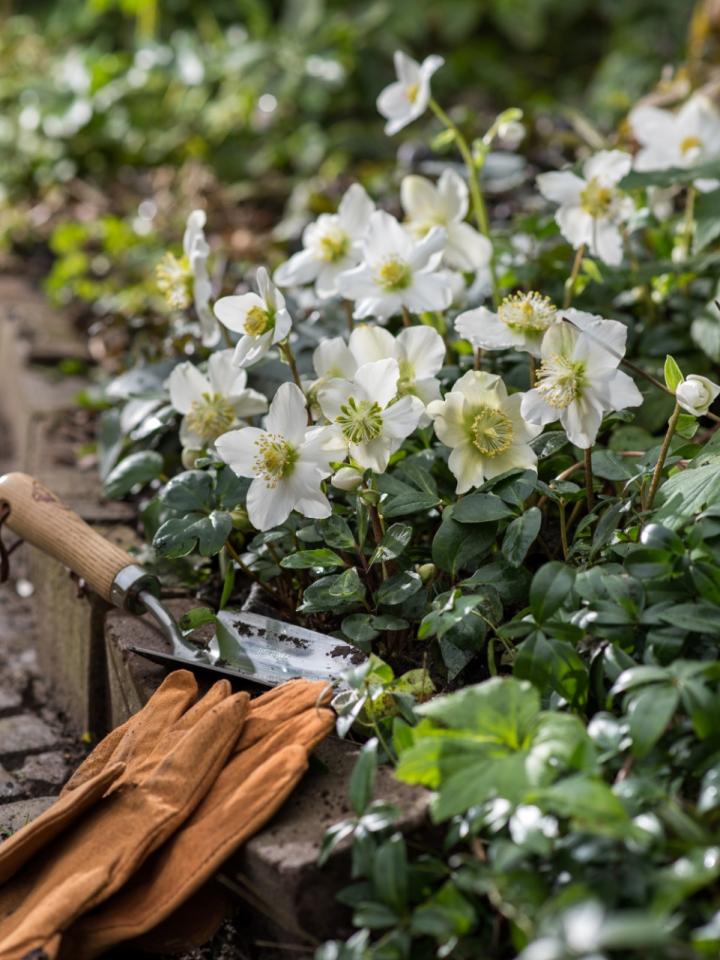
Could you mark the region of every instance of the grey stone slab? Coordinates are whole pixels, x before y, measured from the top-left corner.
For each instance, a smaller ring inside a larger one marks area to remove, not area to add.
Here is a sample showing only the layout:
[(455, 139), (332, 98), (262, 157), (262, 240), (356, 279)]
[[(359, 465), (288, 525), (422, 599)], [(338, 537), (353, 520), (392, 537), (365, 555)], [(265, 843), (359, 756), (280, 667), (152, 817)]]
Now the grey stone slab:
[(0, 755), (17, 754), (46, 749), (55, 745), (59, 738), (56, 732), (47, 724), (37, 716), (26, 713), (0, 719)]
[(62, 752), (54, 751), (33, 755), (27, 758), (21, 767), (14, 771), (15, 780), (22, 782), (31, 781), (60, 787), (66, 780), (70, 774), (69, 766)]
[(24, 791), (22, 786), (12, 774), (8, 773), (4, 768), (0, 767), (0, 804), (6, 800), (19, 798), (23, 796)]
[(6, 838), (19, 830), (40, 815), (57, 799), (52, 796), (48, 796), (27, 800), (18, 801), (0, 806), (0, 839)]

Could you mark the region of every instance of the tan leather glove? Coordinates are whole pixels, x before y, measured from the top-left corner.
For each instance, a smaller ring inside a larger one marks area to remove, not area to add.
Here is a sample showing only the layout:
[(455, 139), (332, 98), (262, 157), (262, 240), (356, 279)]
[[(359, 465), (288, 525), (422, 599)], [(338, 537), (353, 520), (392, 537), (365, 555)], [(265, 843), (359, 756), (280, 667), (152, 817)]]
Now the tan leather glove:
[[(227, 681), (217, 683), (205, 697), (186, 710), (192, 700), (194, 679), (183, 676), (169, 680), (167, 689), (141, 721), (129, 722), (122, 736), (105, 745), (106, 760), (123, 757), (125, 766), (118, 775), (115, 762), (93, 777), (93, 763), (84, 765), (90, 780), (67, 791), (58, 803), (71, 802), (99, 778), (113, 772), (114, 779), (104, 795), (39, 854), (25, 863), (3, 890), (7, 903), (13, 903), (12, 888), (19, 886), (26, 894), (0, 922), (0, 960), (21, 960), (29, 951), (42, 949), (49, 958), (56, 957), (63, 931), (80, 916), (119, 890), (149, 855), (166, 841), (195, 809), (224, 766), (238, 738), (248, 705), (248, 694), (231, 695)], [(160, 717), (165, 726), (157, 726)]]
[(122, 890), (91, 913), (78, 920), (63, 939), (61, 960), (90, 960), (117, 943), (140, 937), (135, 945), (149, 951), (170, 951), (209, 939), (223, 918), (225, 899), (217, 897), (207, 882), (224, 860), (263, 825), (284, 802), (306, 770), (308, 753), (334, 728), (334, 713), (316, 705), (327, 700), (327, 685), (294, 680), (253, 701), (235, 752), (201, 803), (179, 831), (150, 858)]

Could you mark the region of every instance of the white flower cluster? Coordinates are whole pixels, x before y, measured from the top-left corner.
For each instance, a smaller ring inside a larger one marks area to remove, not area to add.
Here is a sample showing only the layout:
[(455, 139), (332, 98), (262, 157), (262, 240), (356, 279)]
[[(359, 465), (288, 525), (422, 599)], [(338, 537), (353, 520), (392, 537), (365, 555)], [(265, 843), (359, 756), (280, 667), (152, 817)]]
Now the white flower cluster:
[[(442, 395), (440, 374), (446, 359), (446, 342), (431, 323), (463, 299), (468, 283), (492, 272), (493, 249), (488, 237), (467, 222), (472, 197), (476, 221), (484, 227), (477, 185), (448, 167), (435, 182), (418, 175), (405, 176), (400, 191), (404, 222), (377, 207), (360, 184), (350, 186), (334, 214), (323, 214), (303, 231), (302, 248), (276, 270), (273, 283), (264, 267), (257, 274), (257, 291), (219, 298), (211, 312), (203, 212), (192, 212), (185, 235), (183, 261), (166, 261), (162, 280), (178, 302), (188, 300), (188, 276), (206, 346), (218, 341), (217, 321), (239, 337), (234, 348), (213, 353), (204, 374), (189, 362), (178, 364), (167, 381), (172, 405), (182, 414), (181, 439), (186, 448), (215, 451), (239, 475), (251, 479), (246, 505), (250, 521), (261, 532), (283, 523), (294, 509), (309, 518), (324, 518), (332, 513), (325, 482), (350, 491), (385, 471), (404, 442), (421, 428), (423, 446), (431, 443), (430, 425), (443, 446), (460, 495), (513, 468), (537, 469), (532, 442), (547, 424), (558, 420), (572, 444), (586, 451), (594, 444), (605, 413), (639, 405), (643, 398), (631, 378), (618, 369), (626, 353), (626, 325), (571, 308), (560, 309), (541, 293), (521, 291), (499, 300), (494, 310), (481, 306), (462, 311), (455, 319), (455, 332), (479, 351), (516, 350), (530, 354), (533, 374), (529, 391), (510, 393), (500, 376), (477, 369), (464, 372)], [(635, 158), (620, 150), (602, 150), (584, 161), (580, 172), (548, 172), (538, 178), (540, 193), (558, 205), (556, 220), (564, 237), (581, 253), (586, 250), (610, 265), (620, 265), (636, 204), (620, 184), (633, 167), (643, 170), (692, 165), (720, 157), (720, 117), (706, 99), (695, 97), (677, 113), (640, 106), (629, 117), (640, 148)], [(314, 379), (301, 380), (290, 347), (291, 317), (279, 288), (311, 286), (318, 301), (340, 298), (351, 303), (356, 324), (348, 336), (323, 340), (313, 353)], [(445, 115), (430, 96), (430, 79), (443, 61), (433, 56), (419, 64), (399, 52), (394, 56), (398, 79), (377, 98), (389, 134), (396, 133), (431, 107), (442, 120)], [(242, 422), (268, 410), (266, 397), (247, 386), (247, 369), (265, 355), (276, 345), (290, 364), (295, 383), (282, 383), (272, 400), (262, 428)], [(679, 407), (702, 416), (720, 390), (704, 377), (690, 375), (676, 388)], [(405, 326), (396, 337), (384, 327), (392, 318), (401, 318)]]

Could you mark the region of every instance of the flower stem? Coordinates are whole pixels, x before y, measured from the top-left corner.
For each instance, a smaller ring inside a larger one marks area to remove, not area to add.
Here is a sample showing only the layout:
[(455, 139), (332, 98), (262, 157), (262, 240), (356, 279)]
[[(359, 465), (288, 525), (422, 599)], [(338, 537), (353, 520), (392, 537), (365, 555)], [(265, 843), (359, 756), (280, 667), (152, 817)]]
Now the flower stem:
[(402, 321), (404, 326), (408, 327), (412, 326), (412, 320), (411, 315), (407, 307), (404, 304), (402, 307)]
[(228, 329), (222, 324), (220, 324), (220, 328), (221, 332), (226, 348), (234, 348), (235, 344), (233, 342)]
[(277, 593), (275, 589), (265, 582), (260, 579), (244, 562), (228, 539), (224, 545), (225, 550), (240, 569), (248, 578), (254, 582), (263, 590), (275, 599), (277, 598)]
[(353, 305), (351, 301), (344, 299), (342, 302), (345, 311), (347, 322), (349, 332), (353, 333), (352, 332), (354, 328), (353, 309)]
[(584, 449), (584, 465), (585, 475), (586, 497), (587, 506), (589, 511), (593, 509), (594, 504), (593, 487), (593, 479), (591, 453), (591, 448)]
[(298, 388), (304, 393), (301, 380), (297, 366), (296, 360), (288, 339), (286, 339), (280, 343), (280, 348), (283, 355), (290, 367), (293, 379)]
[(671, 441), (675, 431), (681, 411), (680, 406), (676, 403), (674, 410), (668, 422), (668, 426), (659, 454), (653, 475), (650, 489), (644, 505), (646, 511), (652, 508), (657, 490), (659, 486), (663, 469), (669, 450)]
[[(453, 134), (459, 151), (466, 166), (474, 216), (479, 230), (484, 236), (490, 238), (490, 226), (484, 197), (480, 184), (478, 169), (473, 159), (471, 150), (466, 139), (458, 127), (450, 117), (432, 97), (429, 102), (430, 107), (438, 118)], [(498, 283), (494, 260), (494, 249), (490, 256), (489, 269), (491, 278), (493, 302), (496, 308), (500, 301), (498, 289)]]
[(563, 309), (567, 309), (571, 306), (574, 296), (578, 278), (586, 248), (583, 242), (576, 251), (570, 276), (566, 282), (563, 305)]
[(686, 260), (690, 253), (694, 232), (694, 210), (696, 195), (696, 189), (692, 184), (688, 186), (686, 198), (685, 208), (680, 238), (680, 243), (681, 259)]
[(565, 503), (561, 500), (558, 501), (559, 519), (560, 535), (563, 557), (566, 562), (569, 554), (569, 549), (567, 533), (567, 527)]

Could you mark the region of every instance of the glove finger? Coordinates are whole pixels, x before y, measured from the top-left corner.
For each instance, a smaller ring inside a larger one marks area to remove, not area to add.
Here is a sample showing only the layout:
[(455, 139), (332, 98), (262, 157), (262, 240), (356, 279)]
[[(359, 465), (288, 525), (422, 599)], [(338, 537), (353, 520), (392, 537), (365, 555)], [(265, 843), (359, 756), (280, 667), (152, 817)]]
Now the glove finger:
[(276, 694), (272, 699), (266, 694), (252, 701), (249, 715), (236, 747), (237, 752), (245, 750), (262, 738), (272, 733), (280, 723), (306, 710), (328, 703), (331, 695), (331, 688), (323, 681), (314, 682), (302, 680), (296, 680), (283, 685), (270, 692)]
[(221, 679), (216, 682), (201, 699), (193, 705), (180, 717), (175, 725), (178, 730), (188, 729), (196, 723), (217, 704), (229, 697), (232, 693), (232, 687), (229, 680)]
[(307, 768), (307, 754), (302, 747), (290, 745), (280, 751), (242, 782), (235, 781), (235, 788), (212, 816), (183, 829), (148, 862), (132, 882), (99, 909), (84, 917), (73, 926), (68, 942), (73, 960), (90, 960), (112, 945), (137, 936), (155, 927), (201, 886), (229, 855), (280, 807)]
[(100, 770), (97, 775), (80, 786), (70, 795), (63, 795), (37, 818), (14, 834), (0, 845), (0, 884), (3, 884), (39, 850), (47, 845), (57, 836), (63, 832), (103, 796), (110, 787), (124, 771), (124, 764), (117, 763)]
[(80, 765), (65, 785), (60, 795), (71, 791), (97, 774), (107, 763), (121, 759), (126, 760), (136, 751), (143, 751), (147, 743), (155, 743), (158, 731), (162, 731), (177, 721), (194, 701), (197, 695), (197, 683), (193, 674), (186, 670), (177, 670), (167, 676), (142, 709), (122, 725), (114, 730), (103, 739)]

